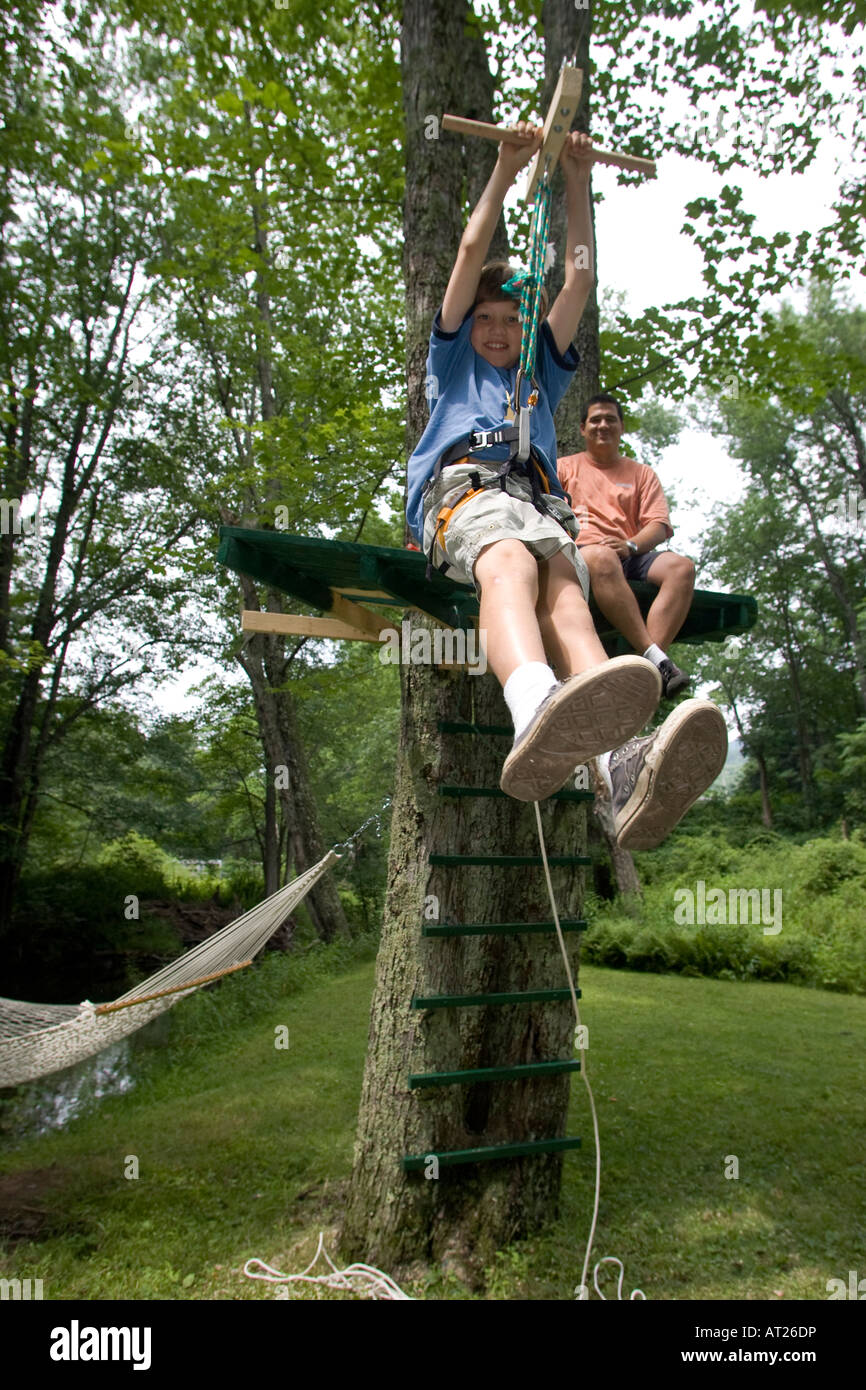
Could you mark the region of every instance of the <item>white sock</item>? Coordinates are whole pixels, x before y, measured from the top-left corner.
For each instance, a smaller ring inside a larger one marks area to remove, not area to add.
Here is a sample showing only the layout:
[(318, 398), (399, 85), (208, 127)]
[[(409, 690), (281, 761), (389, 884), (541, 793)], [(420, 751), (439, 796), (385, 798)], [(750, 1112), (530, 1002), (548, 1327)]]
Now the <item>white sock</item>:
[(514, 722), (516, 739), (526, 729), (546, 695), (558, 684), (557, 679), (550, 667), (544, 663), (532, 661), (524, 663), (515, 669), (505, 683), (503, 693)]
[(657, 645), (652, 643), (643, 654), (644, 658), (651, 661), (658, 667), (662, 661), (668, 660), (666, 653)]
[(609, 769), (609, 762), (612, 749), (596, 757), (596, 765), (604, 780), (608, 788), (609, 793), (613, 798), (613, 790), (612, 781)]

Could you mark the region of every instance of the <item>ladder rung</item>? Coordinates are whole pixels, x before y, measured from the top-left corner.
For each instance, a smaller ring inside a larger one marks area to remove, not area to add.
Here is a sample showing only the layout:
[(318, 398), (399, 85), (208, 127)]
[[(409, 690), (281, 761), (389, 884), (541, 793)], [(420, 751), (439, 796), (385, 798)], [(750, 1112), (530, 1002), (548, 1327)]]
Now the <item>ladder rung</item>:
[[(555, 932), (555, 923), (552, 920), (532, 923), (462, 924), (444, 924), (440, 925), (422, 924), (422, 937), (446, 937), (466, 935), (468, 936), (506, 934), (539, 934)], [(586, 931), (587, 924), (584, 919), (560, 919), (560, 927), (564, 932)]]
[(555, 1075), (580, 1069), (580, 1061), (576, 1059), (565, 1059), (552, 1061), (440, 1072), (425, 1074), (409, 1074), (409, 1089), (424, 1087), (475, 1082), (519, 1079), (538, 1076)]
[[(499, 934), (505, 937), (514, 937), (523, 933), (535, 935), (550, 933), (557, 930), (554, 922), (479, 922), (454, 924), (444, 923), (440, 926), (432, 926), (424, 921), (421, 925), (421, 936), (426, 937), (494, 937)], [(570, 917), (566, 920), (560, 919), (560, 927), (565, 931), (587, 931), (587, 924), (582, 917)]]
[(401, 1160), (404, 1171), (424, 1170), (430, 1158), (436, 1158), (441, 1167), (549, 1153), (553, 1153), (580, 1148), (582, 1140), (578, 1137), (561, 1138), (522, 1142), (478, 1148), (429, 1153), (425, 1155), (406, 1156)]
[[(516, 1003), (547, 1002), (555, 1002), (571, 999), (571, 990), (566, 988), (516, 992), (510, 992), (457, 995), (413, 996), (411, 1003), (412, 1009), (431, 1009), (449, 1007), (500, 1005)], [(575, 991), (577, 999), (583, 997), (579, 989)]]
[[(511, 799), (507, 794), (499, 788), (475, 788), (452, 786), (439, 786), (438, 795), (455, 798), (464, 797), (485, 797)], [(545, 800), (575, 802), (592, 802), (595, 798), (594, 793), (590, 791), (563, 789)]]
[(437, 727), (440, 732), (455, 734), (472, 734), (484, 736), (508, 736), (513, 737), (514, 731), (513, 727), (440, 720)]
[[(484, 865), (501, 867), (524, 866), (543, 866), (543, 858), (539, 855), (498, 856), (494, 855), (461, 855), (431, 854), (428, 861), (432, 865), (460, 867), (461, 866)], [(592, 862), (589, 857), (580, 855), (565, 855), (563, 856), (548, 856), (548, 864), (552, 867), (575, 865), (588, 865)]]

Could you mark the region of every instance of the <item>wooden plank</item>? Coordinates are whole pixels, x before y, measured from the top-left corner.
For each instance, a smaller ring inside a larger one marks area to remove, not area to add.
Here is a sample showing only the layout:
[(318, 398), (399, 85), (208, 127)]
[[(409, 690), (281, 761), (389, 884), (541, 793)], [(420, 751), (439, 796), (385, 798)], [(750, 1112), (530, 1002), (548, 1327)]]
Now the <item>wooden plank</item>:
[(319, 637), (334, 640), (354, 640), (379, 643), (379, 637), (376, 633), (330, 618), (264, 612), (244, 609), (241, 616), (241, 626), (244, 631), (274, 633), (285, 635)]
[(555, 166), (578, 109), (582, 87), (583, 71), (564, 64), (544, 124), (544, 137), (542, 145), (531, 166), (524, 202), (531, 203), (534, 199), (538, 184), (548, 164), (552, 170)]
[(393, 623), (359, 604), (342, 597), (336, 590), (331, 589), (332, 605), (329, 611), (336, 619), (344, 621), (347, 625), (373, 634), (378, 641), (382, 630), (393, 630)]
[[(507, 127), (446, 114), (441, 123), (444, 129), (463, 134), (502, 142), (506, 138), (517, 144), (531, 143), (533, 136), (521, 135)], [(591, 162), (641, 173), (654, 177), (656, 173), (656, 162), (650, 159), (593, 146), (591, 153)]]
[(351, 599), (368, 598), (390, 599), (395, 606), (399, 606), (400, 602), (394, 595), (386, 591), (378, 589), (366, 589), (360, 590), (360, 585), (353, 588), (340, 588), (332, 589), (332, 593)]

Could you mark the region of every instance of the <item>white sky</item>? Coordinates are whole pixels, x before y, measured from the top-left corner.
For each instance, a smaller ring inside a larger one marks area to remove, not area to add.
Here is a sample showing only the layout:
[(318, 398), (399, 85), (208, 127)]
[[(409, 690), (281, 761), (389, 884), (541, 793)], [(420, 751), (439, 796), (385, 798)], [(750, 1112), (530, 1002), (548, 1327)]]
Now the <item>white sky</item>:
[[(649, 306), (673, 302), (702, 293), (701, 254), (691, 238), (681, 233), (686, 203), (699, 196), (715, 197), (725, 182), (742, 187), (745, 206), (757, 215), (753, 231), (768, 238), (780, 231), (816, 230), (829, 220), (847, 164), (842, 142), (826, 140), (808, 172), (762, 178), (746, 169), (729, 171), (721, 177), (696, 160), (668, 153), (658, 161), (658, 176), (635, 187), (618, 187), (613, 170), (594, 170), (594, 187), (606, 196), (596, 207), (599, 288), (625, 291), (629, 313), (635, 314)], [(722, 441), (696, 429), (686, 429), (679, 443), (665, 451), (659, 475), (678, 494), (676, 545), (686, 550), (697, 543), (703, 519), (715, 501), (734, 501), (743, 486), (738, 464), (729, 458)], [(849, 285), (854, 299), (866, 307), (866, 285), (862, 279)], [(793, 289), (787, 297), (800, 309), (805, 297)], [(699, 501), (686, 502), (697, 485)]]

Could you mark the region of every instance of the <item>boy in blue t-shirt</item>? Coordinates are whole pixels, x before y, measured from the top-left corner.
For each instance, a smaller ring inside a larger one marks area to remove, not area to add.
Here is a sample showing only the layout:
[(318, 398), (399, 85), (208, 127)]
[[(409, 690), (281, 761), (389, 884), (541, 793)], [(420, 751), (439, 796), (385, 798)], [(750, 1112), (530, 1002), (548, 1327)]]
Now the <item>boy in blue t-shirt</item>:
[[(614, 748), (611, 764), (630, 787), (616, 820), (623, 833), (645, 824), (649, 834), (663, 837), (721, 769), (706, 781), (707, 759), (699, 756), (700, 775), (685, 778), (678, 766), (681, 794), (661, 807), (652, 791), (660, 751), (676, 750), (678, 764), (693, 760), (700, 738), (715, 737), (714, 766), (720, 750), (719, 720), (726, 754), (727, 732), (721, 714), (705, 701), (686, 702), (702, 711), (679, 708), (654, 736), (618, 747), (644, 725), (661, 698), (661, 679), (654, 664), (636, 655), (608, 660), (596, 634), (588, 606), (589, 578), (575, 541), (579, 527), (559, 483), (553, 415), (579, 362), (572, 342), (593, 282), (588, 136), (572, 131), (561, 153), (568, 209), (567, 255), (563, 288), (539, 330), (535, 379), (514, 399), (522, 332), (517, 302), (505, 285), (513, 273), (506, 263), (484, 263), (508, 187), (541, 145), (542, 129), (519, 124), (516, 131), (535, 134), (531, 145), (503, 141), (494, 171), (465, 229), (443, 302), (434, 320), (427, 366), (431, 418), (409, 462), (407, 520), (433, 565), (458, 581), (475, 583), (480, 603), (479, 633), (515, 724), (515, 742), (502, 770), (501, 789), (521, 800), (541, 800), (559, 789), (578, 764)], [(477, 437), (506, 430), (533, 390), (531, 454), (527, 465), (511, 465), (503, 490), (499, 476), (509, 457), (508, 442)], [(657, 741), (673, 720), (669, 739)]]

